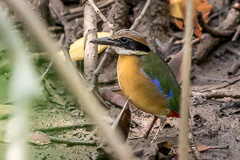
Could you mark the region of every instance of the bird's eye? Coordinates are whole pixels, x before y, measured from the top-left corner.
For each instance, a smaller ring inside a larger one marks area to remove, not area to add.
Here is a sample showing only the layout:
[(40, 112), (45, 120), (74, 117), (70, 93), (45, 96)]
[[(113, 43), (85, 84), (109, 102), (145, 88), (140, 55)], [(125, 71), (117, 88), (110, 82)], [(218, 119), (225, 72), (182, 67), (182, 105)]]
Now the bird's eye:
[(121, 39), (120, 37), (120, 41), (124, 43), (128, 42), (128, 39), (126, 37), (122, 37)]

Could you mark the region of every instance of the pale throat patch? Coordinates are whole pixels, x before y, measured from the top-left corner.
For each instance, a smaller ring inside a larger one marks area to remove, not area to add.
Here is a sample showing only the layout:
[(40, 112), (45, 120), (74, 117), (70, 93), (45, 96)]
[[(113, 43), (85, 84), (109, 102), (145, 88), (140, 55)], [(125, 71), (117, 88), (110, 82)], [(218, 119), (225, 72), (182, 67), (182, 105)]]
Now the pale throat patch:
[(118, 54), (125, 55), (145, 55), (149, 54), (149, 52), (139, 51), (130, 50), (123, 48), (112, 46), (112, 47)]

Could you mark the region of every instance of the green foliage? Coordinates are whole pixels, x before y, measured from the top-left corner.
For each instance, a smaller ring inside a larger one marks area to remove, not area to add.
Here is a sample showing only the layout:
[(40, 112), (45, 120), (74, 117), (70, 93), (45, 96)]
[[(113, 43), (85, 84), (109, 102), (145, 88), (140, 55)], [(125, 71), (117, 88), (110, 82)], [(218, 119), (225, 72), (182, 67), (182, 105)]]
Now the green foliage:
[(11, 74), (11, 65), (12, 60), (9, 53), (8, 52), (3, 46), (0, 42), (0, 104), (3, 104), (9, 101), (9, 82)]

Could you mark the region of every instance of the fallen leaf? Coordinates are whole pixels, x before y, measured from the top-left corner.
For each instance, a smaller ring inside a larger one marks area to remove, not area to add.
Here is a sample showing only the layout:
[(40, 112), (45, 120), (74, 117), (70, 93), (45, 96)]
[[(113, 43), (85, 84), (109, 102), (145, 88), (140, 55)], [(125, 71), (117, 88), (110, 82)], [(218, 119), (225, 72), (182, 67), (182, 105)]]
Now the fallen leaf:
[[(203, 15), (203, 17), (206, 23), (210, 20), (209, 19), (208, 15), (210, 14), (212, 7), (213, 6), (209, 5), (207, 0), (194, 0), (193, 16), (194, 34), (201, 39), (202, 34), (201, 31), (202, 29), (198, 23), (197, 17), (196, 14), (197, 11), (201, 11)], [(179, 29), (184, 30), (184, 25), (185, 15), (187, 4), (187, 0), (170, 0), (170, 15), (174, 17), (174, 22)]]
[(127, 105), (126, 103), (125, 105), (115, 121), (114, 122), (112, 126), (112, 127), (114, 130), (119, 129), (122, 133), (124, 140), (127, 140), (130, 128), (131, 120), (131, 113), (129, 107), (128, 103)]
[[(110, 91), (103, 91), (105, 92), (100, 92), (100, 94), (104, 100), (105, 100), (115, 105), (120, 107), (124, 107), (125, 101), (126, 103), (126, 97), (125, 99), (121, 91), (114, 92)], [(130, 108), (135, 106), (130, 102), (129, 103)]]
[[(82, 60), (84, 59), (84, 37), (81, 38), (77, 40), (71, 45), (70, 46), (69, 52), (71, 59), (75, 61)], [(110, 33), (108, 32), (97, 32), (98, 38), (105, 37), (111, 36), (110, 35)], [(107, 45), (98, 45), (98, 54), (100, 53), (107, 48)], [(63, 51), (60, 51), (59, 54), (61, 55), (62, 59), (64, 59), (65, 61), (65, 57)]]

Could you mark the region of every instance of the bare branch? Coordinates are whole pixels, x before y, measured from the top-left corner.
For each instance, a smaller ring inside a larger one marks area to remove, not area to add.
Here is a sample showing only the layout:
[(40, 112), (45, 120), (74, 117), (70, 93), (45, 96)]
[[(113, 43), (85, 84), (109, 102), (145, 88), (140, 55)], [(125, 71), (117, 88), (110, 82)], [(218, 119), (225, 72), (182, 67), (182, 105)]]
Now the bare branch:
[(59, 143), (63, 143), (69, 145), (67, 146), (80, 145), (95, 146), (97, 146), (96, 141), (92, 140), (72, 140), (64, 139), (56, 137), (50, 136), (49, 138), (51, 142)]
[(182, 90), (180, 110), (181, 124), (180, 128), (179, 141), (179, 160), (184, 160), (189, 159), (188, 149), (189, 145), (188, 137), (189, 129), (189, 112), (190, 92), (190, 77), (191, 59), (192, 45), (191, 43), (192, 35), (193, 21), (192, 23), (193, 11), (193, 0), (189, 0), (187, 4), (186, 15), (186, 24), (185, 33), (184, 40), (185, 38), (184, 45), (184, 52), (182, 60), (182, 86)]
[(147, 2), (146, 2), (142, 11), (140, 14), (135, 20), (133, 24), (130, 29), (131, 30), (137, 29), (136, 28), (140, 23), (142, 20), (142, 19), (146, 12), (151, 3), (151, 0), (147, 0)]
[[(84, 6), (84, 76), (88, 83), (90, 83), (93, 75), (93, 71), (97, 68), (97, 62), (98, 58), (97, 51), (97, 45), (89, 42), (92, 41), (90, 40), (97, 38), (97, 21), (96, 23), (97, 16), (92, 6), (87, 2), (86, 2)], [(90, 85), (92, 86), (90, 87), (94, 88), (95, 84), (96, 83)]]
[(44, 73), (43, 73), (39, 79), (40, 82), (42, 82), (42, 81), (47, 74), (50, 69), (52, 65), (52, 61), (53, 63), (52, 59), (48, 66)]
[(232, 41), (236, 41), (238, 39), (240, 32), (240, 25), (238, 25), (237, 30), (234, 35), (232, 39)]
[(110, 21), (109, 23), (107, 19), (102, 13), (96, 5), (93, 0), (88, 0), (90, 4), (93, 8), (103, 21), (103, 22), (107, 24), (110, 30), (110, 34), (113, 34), (114, 28), (113, 24), (110, 23)]
[(60, 127), (45, 128), (34, 129), (34, 131), (48, 132), (52, 132), (57, 131), (66, 130), (78, 128), (89, 128), (94, 127), (94, 124), (92, 123), (86, 123), (84, 124), (78, 124), (66, 126), (61, 126), (63, 127), (59, 126)]
[(206, 97), (206, 99), (216, 98), (220, 98), (229, 97), (235, 99), (239, 99), (240, 97), (240, 92), (238, 91), (224, 91), (226, 90), (222, 91), (218, 91), (214, 90), (216, 91), (212, 91), (208, 93), (198, 93), (194, 95)]

